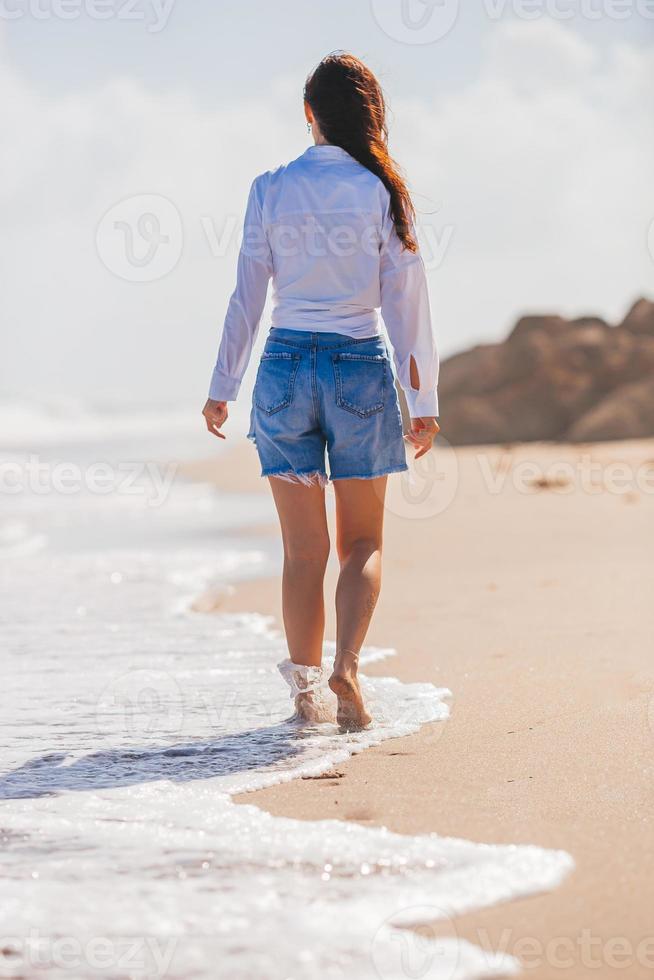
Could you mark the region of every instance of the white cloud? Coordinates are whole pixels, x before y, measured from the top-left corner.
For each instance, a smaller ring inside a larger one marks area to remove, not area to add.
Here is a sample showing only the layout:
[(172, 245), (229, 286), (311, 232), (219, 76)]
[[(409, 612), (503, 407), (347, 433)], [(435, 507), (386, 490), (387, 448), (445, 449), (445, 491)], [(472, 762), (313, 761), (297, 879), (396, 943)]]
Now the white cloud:
[[(42, 93), (6, 63), (0, 63), (0, 125), (9, 149), (0, 159), (0, 255), (5, 281), (0, 302), (13, 339), (3, 355), (4, 387), (67, 388), (86, 394), (110, 390), (158, 398), (203, 397), (222, 314), (233, 283), (235, 254), (213, 258), (201, 225), (202, 216), (211, 216), (218, 235), (226, 222), (239, 223), (247, 189), (253, 175), (301, 152), (305, 141), (300, 96), (302, 79), (279, 78), (253, 102), (239, 101), (237, 92), (227, 93), (223, 110), (209, 111), (193, 91), (154, 91), (127, 78), (65, 96)], [(553, 308), (572, 313), (592, 308), (614, 317), (635, 294), (645, 290), (654, 270), (646, 245), (647, 228), (654, 213), (651, 185), (653, 154), (649, 133), (651, 64), (638, 48), (616, 44), (604, 61), (563, 23), (543, 21), (495, 26), (476, 80), (445, 99), (425, 89), (410, 103), (394, 101), (393, 142), (423, 209), (426, 199), (442, 201), (441, 211), (422, 219), (440, 233), (450, 224), (454, 233), (443, 264), (431, 277), (441, 345), (449, 351), (506, 331), (511, 318), (526, 308)], [(126, 283), (104, 268), (93, 245), (98, 221), (117, 200), (137, 194), (161, 194), (173, 201), (184, 221), (184, 250), (175, 270), (157, 283)]]
[(487, 50), (486, 72), (496, 78), (507, 80), (510, 85), (519, 80), (532, 91), (544, 83), (547, 87), (564, 86), (583, 81), (596, 65), (598, 58), (596, 51), (578, 35), (554, 21), (541, 19), (536, 22), (505, 22), (491, 35)]
[(396, 108), (399, 147), (412, 166), (414, 189), (435, 188), (432, 194), (444, 203), (436, 221), (454, 225), (452, 244), (445, 263), (434, 278), (434, 294), (449, 344), (462, 346), (471, 339), (502, 334), (521, 310), (545, 307), (573, 314), (592, 309), (616, 319), (634, 296), (652, 286), (654, 267), (646, 246), (647, 225), (654, 214), (654, 197), (651, 178), (654, 156), (651, 128), (651, 57), (627, 44), (613, 47), (602, 63), (590, 47), (560, 24), (544, 22), (502, 25), (494, 32), (477, 81), (456, 94)]
[[(254, 173), (284, 159), (295, 132), (301, 133), (296, 152), (302, 149), (301, 103), (294, 107), (270, 92), (265, 106), (241, 104), (218, 113), (201, 109), (190, 93), (154, 93), (124, 78), (95, 90), (54, 99), (37, 94), (6, 64), (0, 71), (0, 86), (5, 94), (0, 111), (0, 127), (11, 134), (11, 147), (0, 163), (0, 218), (4, 231), (0, 253), (6, 285), (2, 295), (2, 319), (10, 326), (11, 340), (3, 358), (4, 386), (14, 388), (16, 381), (38, 390), (47, 385), (77, 388), (84, 393), (107, 390), (148, 397), (170, 392), (173, 399), (197, 391), (200, 398), (209, 374), (222, 311), (232, 285), (235, 262), (234, 247), (222, 258), (213, 257), (200, 221), (208, 216), (219, 236), (224, 223), (239, 226), (249, 183)], [(96, 229), (104, 213), (121, 199), (141, 194), (159, 194), (173, 201), (184, 221), (184, 250), (175, 271), (158, 282), (143, 285), (122, 281), (105, 268), (95, 250)]]

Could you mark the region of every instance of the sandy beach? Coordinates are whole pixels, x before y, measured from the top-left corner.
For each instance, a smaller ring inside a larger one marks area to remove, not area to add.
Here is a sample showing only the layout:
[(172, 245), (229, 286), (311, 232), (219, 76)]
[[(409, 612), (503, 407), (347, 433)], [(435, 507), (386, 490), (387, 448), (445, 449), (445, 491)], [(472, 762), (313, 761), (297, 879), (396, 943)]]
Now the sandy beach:
[[(417, 474), (410, 485), (393, 476), (386, 519), (384, 583), (367, 642), (397, 649), (397, 656), (367, 673), (393, 674), (404, 681), (428, 681), (453, 691), (450, 720), (370, 749), (339, 766), (332, 778), (296, 780), (238, 798), (275, 814), (309, 820), (330, 817), (409, 834), (434, 833), (490, 843), (531, 844), (567, 850), (577, 863), (574, 872), (553, 892), (469, 914), (454, 921), (455, 933), (481, 947), (515, 954), (530, 977), (650, 977), (654, 968), (654, 778), (654, 668), (651, 657), (654, 627), (649, 570), (654, 500), (654, 439), (587, 446), (528, 445), (441, 450), (428, 475)], [(213, 482), (221, 489), (265, 492), (253, 447), (237, 441), (224, 459), (185, 467), (189, 476)], [(261, 579), (243, 584), (216, 602), (221, 611), (255, 611), (281, 618), (278, 580)], [(332, 591), (338, 567), (332, 556), (326, 588)], [(327, 639), (334, 637), (333, 613), (327, 602)]]

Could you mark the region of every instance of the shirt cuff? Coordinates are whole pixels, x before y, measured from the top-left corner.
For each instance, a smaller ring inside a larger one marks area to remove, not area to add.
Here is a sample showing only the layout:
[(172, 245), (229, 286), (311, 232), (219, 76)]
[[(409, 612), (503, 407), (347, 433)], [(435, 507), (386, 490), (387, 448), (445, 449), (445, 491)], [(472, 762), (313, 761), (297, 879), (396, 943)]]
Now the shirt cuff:
[(436, 389), (423, 391), (410, 388), (405, 390), (405, 394), (409, 413), (411, 418), (428, 417), (437, 417), (439, 413), (438, 402), (438, 397)]
[(231, 401), (236, 399), (242, 380), (228, 376), (216, 367), (213, 372), (210, 385), (209, 394), (209, 399), (215, 401)]

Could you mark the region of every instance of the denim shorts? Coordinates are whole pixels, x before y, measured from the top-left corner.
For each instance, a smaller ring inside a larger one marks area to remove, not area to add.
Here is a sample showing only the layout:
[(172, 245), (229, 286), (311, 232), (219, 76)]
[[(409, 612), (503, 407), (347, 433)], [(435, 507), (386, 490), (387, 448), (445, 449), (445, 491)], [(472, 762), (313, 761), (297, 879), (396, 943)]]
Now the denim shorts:
[(294, 482), (326, 484), (325, 456), (327, 450), (330, 480), (357, 478), (367, 479), (407, 469), (400, 408), (388, 351), (382, 336), (356, 339), (334, 332), (314, 332), (272, 328), (269, 333), (258, 369), (254, 388), (249, 437), (255, 442), (262, 467), (262, 476), (279, 476)]

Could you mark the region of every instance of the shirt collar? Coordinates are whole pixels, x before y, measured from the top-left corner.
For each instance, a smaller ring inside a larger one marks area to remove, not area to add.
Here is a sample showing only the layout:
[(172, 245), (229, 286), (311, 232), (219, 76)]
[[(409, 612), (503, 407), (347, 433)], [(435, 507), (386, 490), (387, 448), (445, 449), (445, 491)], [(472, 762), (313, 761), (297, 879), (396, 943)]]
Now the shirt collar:
[(319, 160), (353, 159), (346, 150), (339, 146), (331, 144), (315, 144), (308, 147), (304, 155)]

